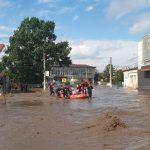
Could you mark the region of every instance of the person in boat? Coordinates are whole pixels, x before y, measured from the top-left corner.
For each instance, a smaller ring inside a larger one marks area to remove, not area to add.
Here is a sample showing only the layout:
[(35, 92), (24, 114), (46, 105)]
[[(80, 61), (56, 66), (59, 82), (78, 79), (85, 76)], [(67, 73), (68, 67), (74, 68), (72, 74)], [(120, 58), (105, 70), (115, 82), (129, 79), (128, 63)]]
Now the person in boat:
[(90, 85), (88, 85), (87, 89), (89, 98), (92, 98), (92, 93), (93, 87), (91, 83)]
[(55, 93), (56, 91), (56, 94), (58, 97), (61, 96), (62, 90), (63, 90), (61, 86), (59, 86), (58, 88), (57, 86)]
[(77, 87), (77, 88), (79, 95), (82, 91), (82, 87), (80, 83)]
[(72, 95), (72, 88), (68, 86), (67, 88), (68, 90), (69, 95)]
[(69, 88), (65, 86), (66, 87), (63, 87), (62, 93), (64, 98), (69, 98), (70, 93), (69, 92)]
[(81, 93), (86, 94), (87, 92), (86, 93), (86, 88), (83, 84), (81, 87)]
[(77, 89), (76, 88), (72, 88), (71, 92), (72, 90), (71, 94), (72, 92), (72, 95), (77, 94)]

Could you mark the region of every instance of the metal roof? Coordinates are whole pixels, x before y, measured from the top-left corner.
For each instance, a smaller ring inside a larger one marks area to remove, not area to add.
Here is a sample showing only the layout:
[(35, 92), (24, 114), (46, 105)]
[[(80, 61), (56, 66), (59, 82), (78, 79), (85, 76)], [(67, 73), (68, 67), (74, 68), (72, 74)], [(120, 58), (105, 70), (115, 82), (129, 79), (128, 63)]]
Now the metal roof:
[[(92, 66), (84, 64), (71, 64), (67, 67), (76, 68), (97, 68), (94, 66)], [(56, 65), (53, 67), (60, 67), (62, 66)]]

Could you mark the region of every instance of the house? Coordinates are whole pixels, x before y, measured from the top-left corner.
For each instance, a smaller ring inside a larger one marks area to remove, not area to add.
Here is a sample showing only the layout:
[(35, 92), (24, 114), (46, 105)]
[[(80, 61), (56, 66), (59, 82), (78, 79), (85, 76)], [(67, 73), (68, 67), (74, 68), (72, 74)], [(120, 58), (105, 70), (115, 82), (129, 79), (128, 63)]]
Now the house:
[(72, 64), (67, 67), (62, 67), (58, 65), (55, 65), (52, 69), (50, 73), (50, 77), (54, 77), (52, 78), (57, 81), (61, 81), (66, 79), (70, 81), (81, 81), (88, 80), (92, 82), (94, 82), (94, 78), (95, 72), (96, 67), (88, 65), (82, 64)]
[(141, 89), (145, 89), (150, 90), (150, 34), (149, 34), (144, 37), (143, 38), (142, 40), (138, 42), (138, 68), (134, 68), (130, 69), (124, 71), (124, 86), (129, 87)]
[(138, 68), (136, 67), (137, 68), (132, 68), (124, 70), (124, 87), (136, 89), (138, 88)]
[(5, 46), (4, 44), (0, 44), (0, 52), (2, 52), (4, 50)]
[(150, 34), (149, 34), (145, 36), (142, 40), (138, 42), (138, 88), (141, 89), (146, 89), (150, 90)]

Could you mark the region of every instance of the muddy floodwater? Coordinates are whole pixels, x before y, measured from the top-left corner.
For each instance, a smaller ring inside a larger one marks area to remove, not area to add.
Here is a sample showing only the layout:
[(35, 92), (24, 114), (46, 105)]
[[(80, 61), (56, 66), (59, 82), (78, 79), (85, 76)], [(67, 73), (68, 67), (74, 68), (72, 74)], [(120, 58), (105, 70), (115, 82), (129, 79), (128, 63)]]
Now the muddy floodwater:
[(6, 97), (7, 103), (5, 104), (1, 99), (0, 104), (0, 150), (150, 150), (150, 91), (144, 91), (130, 90), (122, 88), (113, 87), (111, 90), (109, 87), (101, 86), (99, 87), (94, 87), (92, 99), (78, 100), (57, 99), (56, 97), (50, 97), (48, 91), (44, 92), (38, 91), (34, 93), (18, 93)]

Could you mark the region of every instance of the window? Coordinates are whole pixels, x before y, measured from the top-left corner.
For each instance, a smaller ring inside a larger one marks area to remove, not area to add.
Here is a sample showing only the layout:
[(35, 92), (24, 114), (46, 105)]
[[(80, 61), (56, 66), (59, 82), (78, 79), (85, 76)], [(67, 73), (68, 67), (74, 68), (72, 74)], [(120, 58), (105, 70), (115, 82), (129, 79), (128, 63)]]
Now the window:
[(144, 74), (144, 78), (150, 78), (150, 71), (145, 71)]

